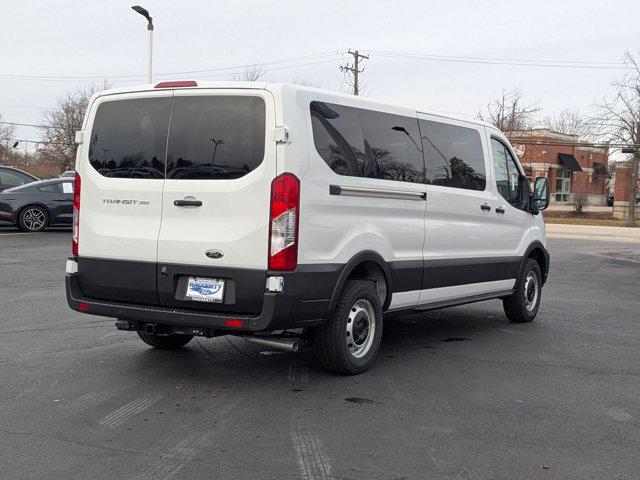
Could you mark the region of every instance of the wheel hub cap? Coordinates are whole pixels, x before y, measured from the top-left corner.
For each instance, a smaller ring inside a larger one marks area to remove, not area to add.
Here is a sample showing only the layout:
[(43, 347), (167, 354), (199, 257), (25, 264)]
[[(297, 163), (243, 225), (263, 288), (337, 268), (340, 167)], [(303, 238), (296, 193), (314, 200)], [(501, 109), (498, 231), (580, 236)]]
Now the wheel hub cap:
[(539, 294), (539, 290), (538, 281), (536, 275), (531, 271), (526, 278), (524, 290), (525, 304), (528, 311), (533, 311), (536, 307)]
[(375, 320), (375, 311), (371, 302), (365, 299), (360, 299), (354, 303), (349, 313), (346, 326), (346, 340), (349, 351), (355, 358), (362, 358), (369, 352), (375, 336), (376, 321)]
[(39, 229), (43, 227), (45, 223), (45, 216), (43, 212), (39, 210), (35, 209), (30, 209), (23, 215), (23, 221), (26, 227), (31, 230), (35, 230)]

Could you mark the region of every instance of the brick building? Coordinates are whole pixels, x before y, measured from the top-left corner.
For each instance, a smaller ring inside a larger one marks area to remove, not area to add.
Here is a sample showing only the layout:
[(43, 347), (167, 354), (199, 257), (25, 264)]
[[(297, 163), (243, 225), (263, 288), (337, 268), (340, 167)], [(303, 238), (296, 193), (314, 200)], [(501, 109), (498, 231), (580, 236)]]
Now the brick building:
[(590, 205), (606, 205), (610, 179), (609, 168), (609, 153), (608, 148), (602, 148), (580, 147), (572, 145), (579, 142), (578, 136), (558, 133), (547, 129), (534, 129), (526, 131), (510, 132), (508, 136), (518, 155), (528, 177), (534, 179), (541, 176), (548, 177), (551, 190), (551, 204), (570, 204), (575, 194), (588, 194)]

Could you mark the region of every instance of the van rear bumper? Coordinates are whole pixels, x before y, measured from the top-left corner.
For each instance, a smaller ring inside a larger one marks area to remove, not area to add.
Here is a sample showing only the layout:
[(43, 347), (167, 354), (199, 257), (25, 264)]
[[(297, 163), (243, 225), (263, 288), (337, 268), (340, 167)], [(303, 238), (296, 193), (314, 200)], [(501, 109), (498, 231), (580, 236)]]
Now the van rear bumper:
[[(70, 308), (82, 313), (109, 317), (141, 323), (151, 323), (229, 331), (229, 333), (240, 331), (267, 331), (294, 328), (321, 323), (323, 319), (292, 322), (291, 316), (293, 297), (282, 293), (264, 292), (262, 311), (257, 315), (247, 315), (228, 313), (219, 313), (197, 310), (191, 310), (160, 306), (120, 302), (92, 298), (84, 296), (80, 288), (77, 273), (67, 273), (65, 279), (67, 300)], [(228, 321), (233, 321), (234, 326), (229, 326)]]

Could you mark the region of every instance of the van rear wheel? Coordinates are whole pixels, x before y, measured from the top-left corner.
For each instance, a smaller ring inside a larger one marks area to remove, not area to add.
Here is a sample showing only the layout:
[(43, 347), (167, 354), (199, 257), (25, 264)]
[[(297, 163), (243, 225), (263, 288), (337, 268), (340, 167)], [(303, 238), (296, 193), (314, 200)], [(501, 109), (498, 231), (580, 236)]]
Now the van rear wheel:
[(314, 329), (313, 334), (313, 341), (319, 360), (326, 369), (340, 374), (349, 375), (359, 374), (365, 371), (373, 364), (381, 342), (383, 322), (382, 311), (378, 294), (373, 281), (351, 280), (346, 283), (334, 312), (328, 322)]
[(534, 259), (529, 258), (525, 262), (517, 280), (516, 287), (513, 295), (504, 299), (503, 302), (504, 311), (509, 320), (514, 323), (524, 323), (531, 322), (537, 314), (541, 299), (542, 276), (539, 265)]
[(147, 344), (158, 349), (177, 349), (183, 347), (192, 340), (193, 336), (191, 335), (179, 335), (175, 334), (167, 335), (159, 335), (149, 334), (137, 329), (138, 336)]

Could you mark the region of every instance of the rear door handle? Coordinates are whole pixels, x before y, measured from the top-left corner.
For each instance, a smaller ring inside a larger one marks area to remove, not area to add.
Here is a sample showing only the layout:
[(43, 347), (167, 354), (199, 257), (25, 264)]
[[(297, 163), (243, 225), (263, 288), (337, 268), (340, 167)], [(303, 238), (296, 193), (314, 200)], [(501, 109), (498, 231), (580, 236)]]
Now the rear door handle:
[(497, 206), (495, 210), (497, 214), (501, 214), (501, 215), (505, 213), (505, 211), (504, 206), (499, 206), (498, 208)]
[(489, 204), (485, 203), (486, 204), (483, 204), (479, 207), (484, 211), (489, 211), (491, 210), (491, 206)]
[(203, 202), (199, 200), (193, 199), (184, 199), (182, 200), (174, 200), (174, 205), (180, 207), (198, 207), (202, 206)]

